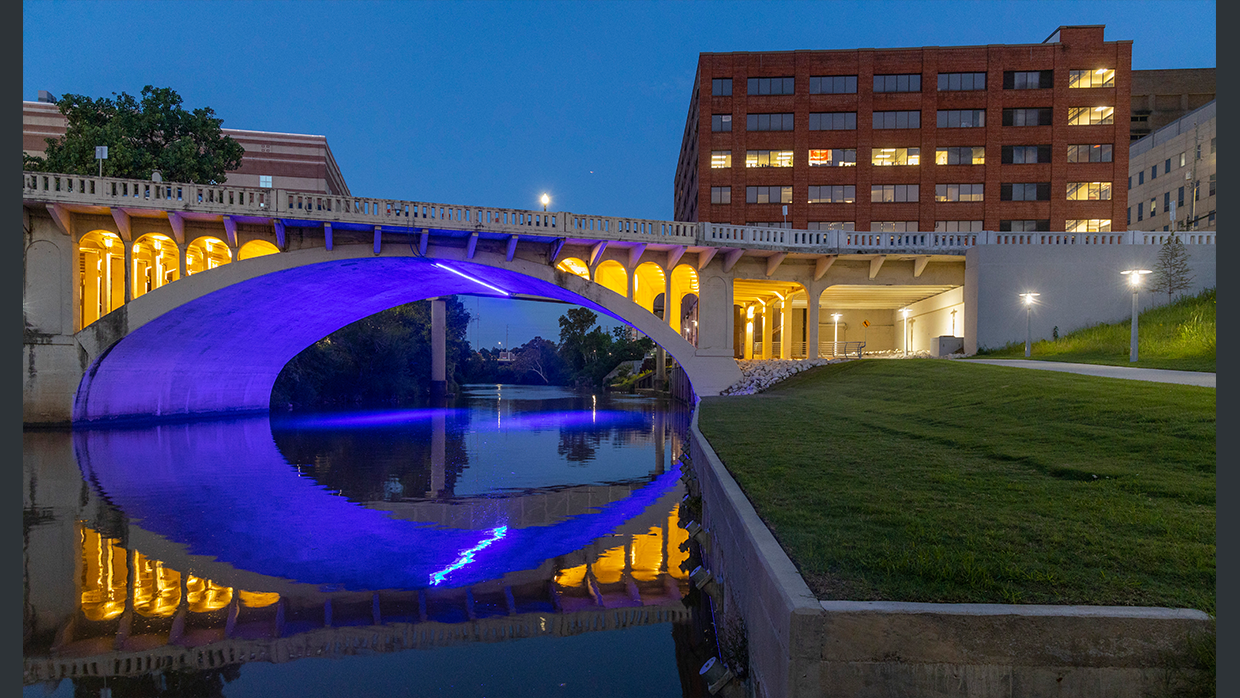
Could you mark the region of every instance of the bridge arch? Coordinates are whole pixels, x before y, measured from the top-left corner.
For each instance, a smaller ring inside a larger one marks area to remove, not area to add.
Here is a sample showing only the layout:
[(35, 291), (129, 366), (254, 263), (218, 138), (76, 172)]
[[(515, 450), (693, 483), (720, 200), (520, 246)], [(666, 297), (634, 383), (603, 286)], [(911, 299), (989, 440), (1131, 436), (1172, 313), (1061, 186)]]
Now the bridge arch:
[(597, 265), (594, 274), (594, 281), (623, 297), (628, 297), (628, 272), (623, 265), (614, 260), (604, 260)]
[(279, 248), (266, 240), (256, 239), (248, 242), (240, 247), (237, 255), (239, 260), (244, 260), (256, 257), (279, 253)]
[(312, 248), (242, 260), (185, 279), (157, 293), (144, 294), (80, 332), (77, 337), (90, 362), (74, 398), (73, 421), (79, 423), (114, 419), (163, 417), (267, 410), (274, 381), (285, 364), (304, 348), (352, 322), (391, 307), (427, 298), (462, 293), (535, 295), (580, 305), (634, 326), (677, 359), (698, 395), (714, 395), (741, 377), (730, 357), (700, 356), (676, 329), (626, 298), (577, 274), (521, 257), (506, 262), (503, 254), (483, 254), (466, 261), (459, 249), (447, 249), (448, 257), (426, 257), (405, 253), (374, 255), (370, 245), (338, 245), (333, 251)]
[(133, 298), (138, 297), (179, 279), (180, 275), (179, 248), (173, 239), (161, 233), (147, 233), (137, 238), (133, 244)]
[(233, 262), (232, 253), (227, 244), (220, 238), (210, 235), (204, 235), (187, 244), (186, 257), (187, 276), (212, 269)]
[(125, 244), (118, 234), (105, 230), (93, 230), (83, 234), (78, 243), (78, 267), (81, 273), (79, 281), (80, 305), (79, 309), (79, 326), (84, 326), (122, 306), (125, 299)]

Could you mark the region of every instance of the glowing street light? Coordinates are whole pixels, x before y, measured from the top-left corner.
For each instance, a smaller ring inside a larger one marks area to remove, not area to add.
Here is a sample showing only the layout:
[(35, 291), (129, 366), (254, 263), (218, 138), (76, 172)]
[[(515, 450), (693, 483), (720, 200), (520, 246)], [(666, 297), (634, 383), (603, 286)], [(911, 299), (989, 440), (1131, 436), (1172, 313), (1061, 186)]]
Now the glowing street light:
[(1131, 269), (1119, 272), (1127, 276), (1132, 290), (1132, 315), (1130, 349), (1130, 362), (1138, 362), (1138, 294), (1142, 276), (1153, 272), (1149, 269)]
[(1030, 359), (1031, 353), (1031, 312), (1032, 306), (1035, 302), (1035, 298), (1041, 293), (1031, 292), (1027, 292), (1019, 295), (1024, 299), (1027, 311), (1027, 337), (1025, 347), (1025, 357)]
[(547, 207), (550, 201), (550, 197), (547, 193), (543, 193), (540, 200), (543, 207), (544, 212), (547, 212)]
[(843, 315), (840, 313), (833, 313), (831, 316), (834, 322), (834, 327), (833, 348), (832, 355), (835, 356), (838, 351), (838, 326), (839, 320)]

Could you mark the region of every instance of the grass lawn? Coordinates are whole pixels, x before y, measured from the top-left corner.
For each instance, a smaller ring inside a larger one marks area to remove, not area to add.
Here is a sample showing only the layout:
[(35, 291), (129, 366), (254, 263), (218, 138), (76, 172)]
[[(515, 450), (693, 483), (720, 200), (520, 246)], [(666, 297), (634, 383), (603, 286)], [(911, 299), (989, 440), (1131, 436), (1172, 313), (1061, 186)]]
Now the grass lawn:
[[(1185, 297), (1167, 305), (1151, 308), (1140, 314), (1138, 320), (1138, 362), (1130, 363), (1131, 320), (1112, 324), (1101, 324), (1063, 335), (1059, 339), (1035, 342), (1031, 348), (1031, 358), (1042, 360), (1166, 369), (1212, 372), (1216, 371), (1216, 301), (1214, 289), (1209, 289), (1196, 296)], [(978, 351), (978, 358), (1024, 358), (1024, 342), (1015, 342), (1000, 348)]]
[(1033, 603), (1189, 607), (1215, 613), (1215, 390), (940, 360), (863, 360), (810, 369), (757, 396), (703, 398), (698, 421), (703, 432), (819, 598), (943, 602)]

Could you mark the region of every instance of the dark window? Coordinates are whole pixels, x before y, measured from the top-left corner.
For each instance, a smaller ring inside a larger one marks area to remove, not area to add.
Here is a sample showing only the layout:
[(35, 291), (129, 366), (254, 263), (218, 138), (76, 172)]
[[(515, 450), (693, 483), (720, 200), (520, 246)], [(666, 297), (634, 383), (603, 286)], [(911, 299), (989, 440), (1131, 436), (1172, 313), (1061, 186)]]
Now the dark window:
[(1000, 188), (1000, 201), (1038, 201), (1050, 199), (1050, 182), (1042, 183), (1001, 183)]
[(1112, 144), (1093, 144), (1091, 145), (1068, 145), (1068, 157), (1067, 161), (1071, 163), (1080, 162), (1113, 162), (1113, 148)]
[(856, 130), (856, 112), (840, 112), (838, 113), (811, 113), (809, 116), (809, 130), (813, 131), (822, 130)]
[(809, 185), (808, 190), (808, 203), (855, 203), (855, 185)]
[(921, 74), (900, 74), (898, 75), (875, 75), (873, 92), (921, 92)]
[(748, 114), (746, 128), (749, 131), (789, 131), (793, 130), (793, 113), (783, 113), (781, 114)]
[(1178, 188), (1178, 192), (1177, 205), (1183, 207), (1185, 200), (1185, 187), (1182, 186)]
[(1144, 184), (1144, 170), (1138, 172), (1138, 185), (1140, 185)]
[(1157, 166), (1155, 165), (1156, 166), (1152, 166), (1150, 172), (1150, 176), (1151, 180), (1156, 179), (1157, 175)]
[(1170, 207), (1170, 191), (1164, 193), (1163, 205), (1164, 211), (1169, 211)]
[(777, 203), (791, 203), (792, 193), (792, 186), (750, 186), (746, 188), (746, 203), (754, 204)]
[(822, 76), (810, 78), (810, 94), (855, 94), (857, 90), (857, 76)]
[(919, 198), (919, 184), (877, 184), (871, 186), (871, 202), (917, 202)]
[(1052, 118), (1052, 108), (1004, 108), (1003, 113), (1003, 126), (1029, 126), (1050, 125)]
[(732, 96), (732, 78), (714, 78), (712, 81), (712, 96)]
[(1137, 220), (1141, 222), (1144, 218), (1143, 209), (1143, 203), (1138, 202), (1136, 207), (1137, 213)]
[(732, 115), (723, 115), (715, 114), (712, 115), (711, 128), (712, 132), (727, 132), (732, 130)]
[(758, 95), (785, 95), (794, 94), (794, 77), (784, 77), (766, 78), (750, 77), (747, 83), (747, 91), (749, 96)]
[(1026, 164), (1051, 162), (1051, 145), (1032, 145), (1030, 146), (1001, 146), (1001, 164)]
[(956, 165), (960, 164), (967, 165), (984, 164), (984, 146), (942, 147), (936, 148), (935, 165)]
[(984, 200), (984, 183), (966, 183), (964, 184), (936, 184), (935, 197), (935, 202), (979, 202)]
[(1131, 190), (1132, 186), (1132, 178), (1130, 175), (1128, 178), (1128, 189)]
[(1212, 174), (1209, 176), (1208, 195), (1211, 196), (1216, 196), (1216, 174)]
[(977, 72), (975, 73), (939, 73), (938, 78), (938, 91), (962, 91), (985, 90), (986, 86), (985, 82), (986, 72)]
[(1043, 70), (1041, 71), (1004, 71), (1003, 89), (1047, 89), (1053, 87), (1053, 70)]
[(1167, 158), (1165, 162), (1164, 174), (1166, 174), (1170, 172), (1171, 166), (1171, 159)]
[(920, 128), (920, 111), (875, 111), (873, 115), (873, 129), (891, 129)]
[(1127, 223), (1131, 225), (1132, 219), (1131, 221), (1132, 211), (1131, 207), (1128, 207), (1127, 212)]
[(711, 187), (711, 204), (730, 204), (730, 186), (724, 187)]
[(999, 230), (1002, 232), (1044, 232), (1049, 231), (1049, 219), (1042, 219), (1040, 220), (1000, 220)]
[(938, 110), (937, 115), (937, 128), (962, 128), (985, 127), (985, 109), (978, 110)]

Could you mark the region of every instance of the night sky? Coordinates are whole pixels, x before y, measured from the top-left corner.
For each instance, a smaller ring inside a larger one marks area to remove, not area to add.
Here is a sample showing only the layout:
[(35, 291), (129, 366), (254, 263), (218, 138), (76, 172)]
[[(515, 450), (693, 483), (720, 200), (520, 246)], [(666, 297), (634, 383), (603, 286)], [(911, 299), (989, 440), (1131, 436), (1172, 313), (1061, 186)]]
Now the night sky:
[[(35, 100), (40, 90), (100, 97), (123, 91), (136, 96), (146, 84), (174, 88), (189, 109), (210, 105), (228, 128), (325, 134), (353, 195), (533, 209), (543, 190), (552, 196), (551, 208), (581, 213), (671, 219), (673, 180), (699, 52), (760, 51), (1040, 43), (1062, 24), (1105, 24), (1107, 40), (1132, 40), (1134, 70), (1215, 67), (1215, 2), (1207, 0), (1152, 1), (860, 2), (266, 2), (198, 1), (152, 2), (29, 0), (23, 3), (23, 99)], [(480, 319), (468, 331), (475, 348), (525, 342), (536, 334), (558, 340), (557, 318), (568, 306), (468, 298), (466, 304)]]

